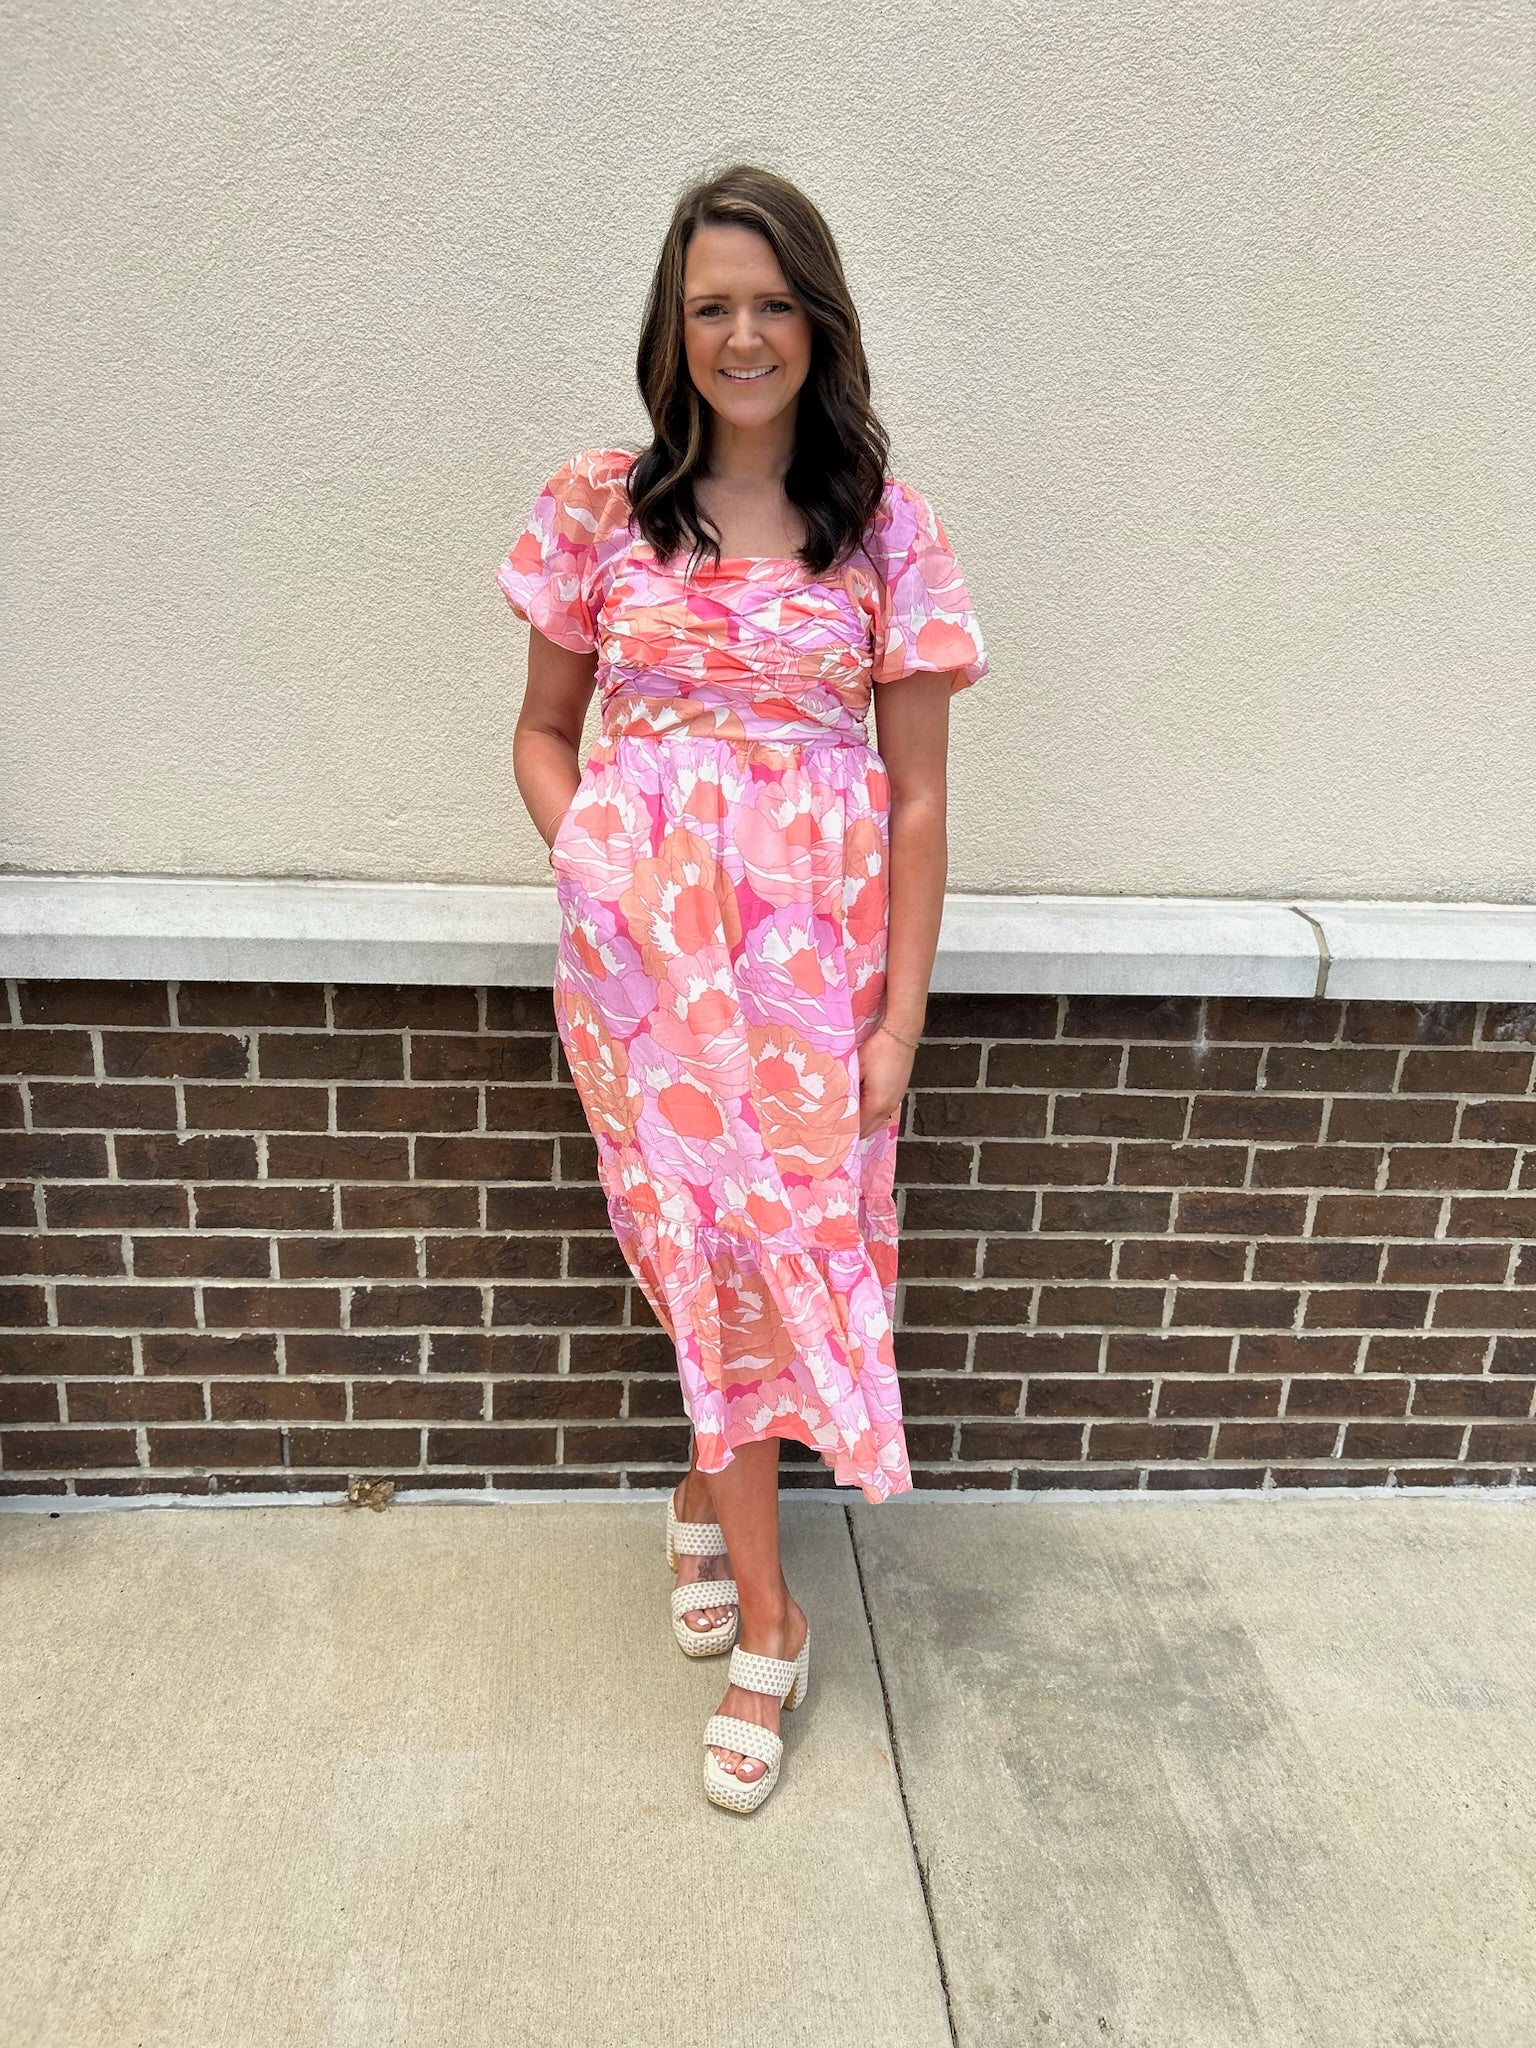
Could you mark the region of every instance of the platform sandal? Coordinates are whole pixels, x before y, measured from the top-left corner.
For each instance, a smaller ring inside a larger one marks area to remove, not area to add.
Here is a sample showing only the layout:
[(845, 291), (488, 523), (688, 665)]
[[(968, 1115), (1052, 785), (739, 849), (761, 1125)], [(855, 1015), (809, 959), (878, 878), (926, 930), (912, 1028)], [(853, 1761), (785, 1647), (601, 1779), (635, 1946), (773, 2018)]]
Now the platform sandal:
[[(755, 1812), (773, 1792), (781, 1773), (784, 1745), (780, 1735), (756, 1723), (718, 1712), (708, 1720), (705, 1732), (704, 1788), (709, 1801), (727, 1810), (743, 1813)], [(809, 1629), (795, 1659), (774, 1659), (733, 1647), (727, 1677), (730, 1685), (780, 1698), (785, 1711), (799, 1706), (805, 1698), (809, 1666)], [(713, 1753), (715, 1746), (754, 1758), (768, 1766), (762, 1777), (747, 1784), (726, 1770)]]
[[(735, 1579), (682, 1581), (673, 1588), (669, 1601), (673, 1634), (684, 1654), (696, 1658), (722, 1655), (735, 1645), (739, 1628), (739, 1592)], [(669, 1495), (667, 1506), (666, 1551), (668, 1565), (675, 1573), (679, 1555), (723, 1556), (728, 1554), (722, 1530), (716, 1522), (683, 1522), (676, 1517), (673, 1500)], [(684, 1618), (688, 1612), (723, 1607), (731, 1609), (725, 1620), (706, 1630), (693, 1629)]]

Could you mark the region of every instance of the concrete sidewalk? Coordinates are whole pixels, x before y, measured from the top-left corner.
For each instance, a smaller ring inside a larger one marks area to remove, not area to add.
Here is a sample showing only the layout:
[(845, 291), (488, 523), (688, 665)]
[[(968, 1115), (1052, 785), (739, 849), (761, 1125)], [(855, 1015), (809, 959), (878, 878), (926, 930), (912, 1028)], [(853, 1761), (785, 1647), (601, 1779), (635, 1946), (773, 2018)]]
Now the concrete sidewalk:
[(823, 2048), (1104, 2048), (1529, 2048), (1536, 2025), (1536, 1500), (1466, 1497), (858, 1503), (799, 1497), (785, 1504), (790, 1576), (814, 1626), (811, 1698), (788, 1722), (785, 1782), (759, 1817), (742, 1821), (702, 1801), (700, 1737), (724, 1671), (679, 1657), (667, 1632), (660, 1504), (397, 1505), (380, 1515), (331, 1507), (0, 1517), (0, 2035), (7, 2048), (743, 2048), (795, 2042)]

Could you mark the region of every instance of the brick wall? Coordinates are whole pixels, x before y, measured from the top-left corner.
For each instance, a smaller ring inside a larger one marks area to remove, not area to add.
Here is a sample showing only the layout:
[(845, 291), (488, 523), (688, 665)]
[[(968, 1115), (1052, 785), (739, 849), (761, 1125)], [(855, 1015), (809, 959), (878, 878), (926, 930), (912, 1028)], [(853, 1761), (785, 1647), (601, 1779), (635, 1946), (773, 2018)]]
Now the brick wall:
[[(1, 1049), (0, 1156), (0, 1491), (15, 1495), (337, 1490), (356, 1474), (386, 1474), (413, 1488), (653, 1485), (680, 1469), (688, 1442), (672, 1354), (609, 1234), (590, 1140), (543, 990), (28, 982), (7, 984)], [(899, 1146), (903, 1290), (897, 1342), (917, 1484), (997, 1488), (1529, 1483), (1536, 1479), (1536, 1007), (1166, 999), (934, 997)], [(825, 1484), (821, 1462), (787, 1449), (787, 1480)]]

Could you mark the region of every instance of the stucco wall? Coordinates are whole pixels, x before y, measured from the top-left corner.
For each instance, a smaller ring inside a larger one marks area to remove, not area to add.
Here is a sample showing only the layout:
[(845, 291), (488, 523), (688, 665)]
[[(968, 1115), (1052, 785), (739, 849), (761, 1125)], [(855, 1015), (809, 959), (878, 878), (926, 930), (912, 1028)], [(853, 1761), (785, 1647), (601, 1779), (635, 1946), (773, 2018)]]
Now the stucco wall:
[(15, 869), (547, 881), (509, 771), (525, 639), (492, 580), (541, 477), (579, 446), (643, 436), (631, 365), (640, 305), (673, 196), (691, 174), (746, 155), (803, 180), (841, 239), (901, 472), (929, 494), (951, 530), (988, 632), (994, 673), (954, 703), (952, 886), (965, 890), (1525, 899), (1536, 892), (1536, 643), (1533, 20), (1529, 6), (1216, 4), (787, 6), (722, 14), (657, 5), (257, 6), (56, 2), (7, 23), (7, 277), (6, 733), (0, 864)]

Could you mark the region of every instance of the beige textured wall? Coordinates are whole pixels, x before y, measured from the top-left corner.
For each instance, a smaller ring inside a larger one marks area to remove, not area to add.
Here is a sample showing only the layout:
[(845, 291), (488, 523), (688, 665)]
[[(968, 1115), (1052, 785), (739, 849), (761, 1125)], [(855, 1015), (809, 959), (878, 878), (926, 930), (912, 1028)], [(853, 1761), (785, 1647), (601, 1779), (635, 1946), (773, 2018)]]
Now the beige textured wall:
[(1536, 321), (1536, 13), (1527, 0), (1029, 3), (794, 0), (770, 10), (400, 0), (368, 6), (49, 0), (6, 21), (6, 653), (0, 865), (14, 869), (546, 881), (509, 769), (525, 638), (492, 581), (538, 481), (576, 447), (643, 433), (631, 368), (640, 304), (672, 199), (689, 175), (744, 154), (802, 179), (826, 210), (849, 263), (899, 471), (929, 494), (950, 527), (989, 635), (993, 675), (954, 702), (952, 886), (962, 889), (1524, 899), (1536, 894)]

